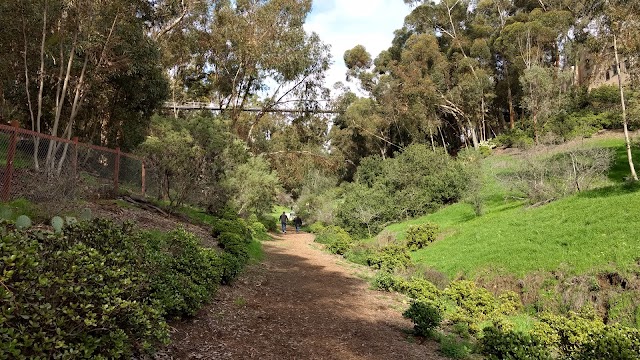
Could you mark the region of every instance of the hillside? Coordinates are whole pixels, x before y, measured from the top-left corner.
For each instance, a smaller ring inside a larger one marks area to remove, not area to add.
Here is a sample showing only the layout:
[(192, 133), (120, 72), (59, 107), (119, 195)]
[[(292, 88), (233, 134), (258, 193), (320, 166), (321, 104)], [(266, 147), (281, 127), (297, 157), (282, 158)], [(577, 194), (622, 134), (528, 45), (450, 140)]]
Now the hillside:
[(634, 210), (640, 206), (639, 187), (626, 185), (623, 178), (628, 170), (622, 140), (609, 136), (585, 141), (581, 146), (588, 147), (597, 146), (614, 148), (616, 155), (614, 163), (608, 175), (610, 183), (603, 183), (601, 188), (584, 192), (537, 207), (526, 206), (521, 200), (511, 198), (509, 190), (497, 180), (496, 175), (507, 172), (522, 154), (499, 154), (483, 159), (484, 185), (481, 193), (485, 206), (485, 213), (481, 216), (476, 216), (471, 205), (462, 203), (455, 204), (423, 217), (391, 225), (385, 228), (402, 238), (408, 226), (430, 221), (439, 224), (442, 230), (440, 240), (413, 255), (414, 261), (430, 266), (452, 278), (463, 276), (472, 278), (487, 272), (514, 275), (518, 277), (537, 271), (552, 271), (559, 268), (574, 275), (609, 270), (627, 271), (637, 266), (640, 252), (640, 229), (636, 225), (640, 219), (640, 214)]

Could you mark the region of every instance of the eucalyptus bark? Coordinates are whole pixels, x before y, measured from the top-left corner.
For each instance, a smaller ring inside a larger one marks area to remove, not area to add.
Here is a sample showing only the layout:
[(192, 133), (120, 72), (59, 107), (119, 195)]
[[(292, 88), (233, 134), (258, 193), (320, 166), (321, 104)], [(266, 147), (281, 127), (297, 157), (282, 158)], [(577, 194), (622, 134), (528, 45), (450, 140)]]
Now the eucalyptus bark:
[(638, 181), (638, 178), (633, 161), (631, 147), (630, 135), (629, 135), (625, 101), (624, 90), (622, 83), (622, 77), (619, 57), (617, 43), (617, 38), (614, 34), (613, 39), (614, 49), (616, 66), (618, 75), (618, 85), (620, 94), (621, 102), (623, 125), (628, 162), (630, 167), (631, 177), (633, 181)]

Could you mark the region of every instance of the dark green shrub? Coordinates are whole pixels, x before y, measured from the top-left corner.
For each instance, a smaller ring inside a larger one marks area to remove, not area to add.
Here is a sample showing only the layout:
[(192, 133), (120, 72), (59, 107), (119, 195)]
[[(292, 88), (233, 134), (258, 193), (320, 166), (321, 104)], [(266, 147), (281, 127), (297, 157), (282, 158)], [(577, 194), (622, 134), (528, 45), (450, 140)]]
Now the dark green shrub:
[(431, 223), (424, 223), (426, 224), (415, 225), (409, 226), (407, 231), (406, 238), (407, 247), (412, 251), (414, 251), (425, 247), (436, 240), (436, 236), (438, 231), (438, 225)]
[(235, 255), (224, 251), (221, 255), (221, 263), (222, 267), (221, 282), (223, 284), (230, 284), (241, 272), (243, 268), (246, 263), (246, 259), (242, 259)]
[(221, 234), (226, 232), (235, 234), (240, 236), (244, 239), (248, 239), (250, 236), (250, 231), (245, 222), (241, 218), (229, 219), (217, 219), (213, 221), (212, 226), (212, 235), (217, 238)]
[(248, 259), (248, 247), (249, 241), (241, 236), (231, 232), (223, 232), (217, 238), (219, 245), (225, 252), (230, 253), (242, 259)]
[(2, 238), (0, 249), (0, 302), (0, 358), (24, 359), (35, 358), (132, 358), (152, 351), (155, 345), (168, 341), (168, 330), (160, 308), (150, 300), (150, 275), (144, 271), (148, 268), (141, 238), (132, 233), (129, 226), (118, 226), (103, 219), (68, 227), (62, 236), (35, 229), (27, 231), (8, 231)]
[(372, 253), (367, 260), (367, 265), (377, 269), (388, 271), (392, 271), (396, 269), (406, 268), (411, 263), (411, 259), (408, 250), (405, 246), (396, 244), (390, 244)]
[(550, 352), (544, 344), (536, 338), (524, 333), (507, 330), (502, 330), (491, 326), (483, 329), (483, 336), (479, 342), (479, 346), (480, 352), (490, 360), (501, 360), (505, 359), (520, 360), (548, 360), (552, 359)]
[(409, 308), (403, 313), (403, 317), (407, 318), (413, 321), (414, 325), (414, 333), (419, 336), (428, 336), (431, 334), (432, 330), (439, 326), (443, 318), (440, 310), (431, 304), (417, 301), (419, 302), (412, 302)]
[(151, 287), (151, 297), (157, 300), (168, 317), (192, 316), (212, 297), (221, 281), (222, 274), (220, 257), (215, 250), (200, 248), (200, 240), (192, 234), (187, 232), (183, 229), (178, 229), (161, 236), (150, 236), (148, 241), (151, 260), (148, 272), (153, 280)]

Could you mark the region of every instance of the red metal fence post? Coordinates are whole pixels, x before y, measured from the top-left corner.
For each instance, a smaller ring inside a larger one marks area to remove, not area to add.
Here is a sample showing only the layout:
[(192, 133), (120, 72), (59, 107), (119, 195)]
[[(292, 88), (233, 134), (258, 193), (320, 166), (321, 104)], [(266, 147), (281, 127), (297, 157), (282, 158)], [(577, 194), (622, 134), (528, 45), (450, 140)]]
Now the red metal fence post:
[(17, 139), (17, 132), (20, 124), (16, 121), (12, 121), (13, 131), (11, 135), (10, 142), (9, 146), (7, 150), (6, 163), (3, 176), (2, 187), (2, 201), (7, 202), (9, 201), (11, 182), (13, 175), (14, 166), (14, 161)]
[(143, 160), (141, 160), (141, 188), (142, 196), (145, 196), (146, 192), (146, 170), (145, 165)]
[(114, 150), (116, 150), (116, 156), (114, 174), (114, 187), (115, 195), (117, 196), (119, 192), (119, 182), (120, 162), (121, 155), (120, 148), (118, 147)]
[(77, 179), (77, 175), (78, 155), (78, 137), (74, 137), (73, 140), (74, 148), (74, 152), (72, 160), (73, 176), (74, 180)]

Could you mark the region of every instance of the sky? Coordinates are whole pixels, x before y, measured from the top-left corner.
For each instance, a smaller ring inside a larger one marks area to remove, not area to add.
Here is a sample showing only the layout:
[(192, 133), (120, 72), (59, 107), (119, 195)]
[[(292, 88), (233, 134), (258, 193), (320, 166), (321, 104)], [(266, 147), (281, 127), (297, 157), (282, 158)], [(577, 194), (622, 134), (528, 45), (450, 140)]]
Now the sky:
[(316, 32), (320, 37), (322, 41), (330, 45), (333, 58), (333, 64), (327, 74), (326, 86), (332, 88), (334, 83), (340, 81), (346, 84), (345, 77), (346, 69), (343, 59), (344, 52), (359, 44), (364, 46), (374, 59), (382, 51), (390, 47), (394, 31), (402, 27), (405, 16), (409, 14), (410, 8), (401, 0), (314, 0), (312, 11), (306, 20), (305, 29), (309, 32)]

